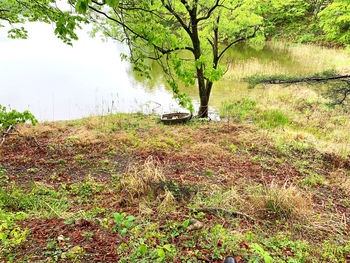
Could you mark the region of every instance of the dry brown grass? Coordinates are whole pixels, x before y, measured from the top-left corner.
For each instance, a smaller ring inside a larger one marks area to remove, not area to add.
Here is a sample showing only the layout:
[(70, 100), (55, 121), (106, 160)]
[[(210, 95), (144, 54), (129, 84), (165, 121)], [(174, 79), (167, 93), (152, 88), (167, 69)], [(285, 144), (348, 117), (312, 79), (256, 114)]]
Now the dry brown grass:
[(270, 183), (272, 184), (266, 185), (258, 194), (251, 196), (258, 210), (263, 213), (263, 215), (273, 219), (305, 219), (309, 216), (312, 215), (311, 200), (310, 198), (301, 193), (301, 191), (294, 186), (287, 186), (285, 183), (282, 187), (274, 183)]
[(184, 148), (182, 152), (181, 153), (182, 156), (188, 156), (194, 158), (204, 158), (208, 159), (217, 158), (222, 158), (226, 156), (227, 152), (221, 147), (218, 144), (210, 142), (198, 142), (190, 145), (189, 148)]
[(341, 169), (337, 169), (330, 173), (330, 184), (340, 189), (345, 192), (349, 197), (350, 195), (350, 175), (348, 171)]
[(19, 132), (25, 136), (41, 136), (39, 137), (50, 136), (56, 134), (59, 129), (59, 123), (55, 122), (50, 122), (48, 123), (40, 123), (35, 126), (32, 126), (28, 124), (17, 125)]
[(78, 128), (78, 129), (74, 131), (74, 134), (81, 143), (85, 145), (92, 144), (100, 143), (106, 141), (106, 134), (98, 133), (93, 130), (89, 130), (84, 127), (80, 128)]
[(344, 178), (344, 180), (342, 184), (341, 183), (341, 187), (349, 196), (350, 194), (350, 178), (348, 177), (346, 178)]
[(158, 199), (160, 202), (160, 203), (157, 210), (158, 212), (158, 216), (162, 217), (168, 213), (174, 212), (176, 205), (176, 200), (174, 196), (169, 190), (165, 190), (164, 194), (158, 197)]
[(131, 199), (136, 198), (144, 197), (149, 194), (154, 190), (151, 185), (159, 184), (165, 180), (162, 170), (157, 166), (153, 158), (148, 158), (144, 164), (140, 167), (132, 166), (129, 170), (121, 180), (120, 185), (121, 191), (128, 194)]

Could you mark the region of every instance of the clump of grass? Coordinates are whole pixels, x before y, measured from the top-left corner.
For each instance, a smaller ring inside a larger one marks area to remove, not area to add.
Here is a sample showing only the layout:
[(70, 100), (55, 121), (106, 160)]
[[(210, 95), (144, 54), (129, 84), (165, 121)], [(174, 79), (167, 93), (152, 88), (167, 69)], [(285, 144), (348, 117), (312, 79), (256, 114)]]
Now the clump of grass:
[(251, 117), (251, 119), (254, 115), (254, 111), (256, 107), (256, 101), (250, 98), (243, 98), (243, 99), (231, 102), (226, 102), (222, 103), (222, 105), (220, 113), (220, 117), (225, 118), (231, 119), (234, 121), (241, 122), (245, 119)]
[(230, 102), (226, 102), (222, 103), (220, 114), (220, 117), (237, 122), (242, 122), (246, 120), (250, 120), (252, 122), (258, 123), (261, 128), (269, 129), (287, 125), (291, 123), (290, 119), (284, 112), (279, 109), (270, 109), (261, 111), (257, 108), (257, 104), (255, 100), (251, 98), (246, 98)]
[(289, 124), (290, 122), (289, 118), (280, 110), (278, 109), (274, 109), (266, 111), (265, 111), (260, 114), (259, 117), (260, 121), (259, 122), (259, 126), (263, 128), (271, 129), (272, 128), (276, 128), (281, 126), (285, 126)]
[(132, 167), (120, 181), (120, 187), (122, 191), (126, 193), (132, 198), (136, 198), (148, 195), (153, 190), (152, 187), (153, 184), (159, 184), (165, 180), (165, 176), (159, 167), (157, 167), (155, 162), (153, 158), (149, 158), (141, 167)]
[(86, 181), (77, 183), (71, 185), (71, 193), (82, 198), (88, 198), (102, 191), (104, 187), (103, 185), (95, 181), (93, 178), (89, 177), (88, 177)]
[(263, 211), (265, 216), (272, 219), (284, 219), (301, 218), (305, 218), (310, 212), (310, 202), (309, 198), (305, 197), (295, 186), (285, 186), (287, 185), (280, 186), (274, 183), (272, 183), (263, 188), (261, 194), (255, 197), (258, 205), (261, 211)]
[(243, 195), (238, 193), (237, 189), (233, 187), (230, 189), (224, 190), (217, 186), (210, 186), (197, 193), (193, 200), (192, 206), (195, 208), (203, 207), (210, 208), (224, 209), (222, 210), (230, 211), (235, 210), (238, 206), (243, 212), (243, 207), (246, 208), (247, 204)]
[(166, 214), (174, 211), (176, 200), (174, 196), (171, 191), (167, 190), (166, 190), (164, 194), (162, 195), (160, 199), (161, 201), (158, 207), (158, 212), (159, 216), (162, 216)]

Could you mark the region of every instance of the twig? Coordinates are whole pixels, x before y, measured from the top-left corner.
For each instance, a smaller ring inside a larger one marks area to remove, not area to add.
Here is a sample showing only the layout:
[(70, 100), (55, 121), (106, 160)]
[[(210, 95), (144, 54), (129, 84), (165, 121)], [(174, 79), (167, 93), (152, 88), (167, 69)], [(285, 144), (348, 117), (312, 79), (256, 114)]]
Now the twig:
[[(38, 141), (35, 136), (26, 136), (20, 133), (16, 127), (12, 125), (11, 124), (5, 132), (2, 132), (2, 140), (0, 144), (1, 147), (5, 141), (7, 136), (12, 135), (16, 135), (25, 139), (32, 139), (39, 148), (43, 147), (42, 146)], [(15, 130), (17, 132), (15, 133), (10, 133), (11, 130)]]
[(219, 215), (224, 215), (228, 216), (245, 218), (251, 221), (256, 221), (254, 218), (244, 213), (236, 211), (229, 211), (219, 208), (190, 208), (191, 211), (196, 212), (201, 212), (214, 214)]
[(59, 218), (60, 216), (48, 203), (42, 200), (41, 201), (45, 204), (53, 211), (55, 215)]
[(4, 131), (3, 134), (2, 140), (0, 144), (1, 147), (4, 142), (5, 142), (6, 136), (11, 135), (9, 133), (13, 127), (14, 126), (10, 125), (5, 133)]

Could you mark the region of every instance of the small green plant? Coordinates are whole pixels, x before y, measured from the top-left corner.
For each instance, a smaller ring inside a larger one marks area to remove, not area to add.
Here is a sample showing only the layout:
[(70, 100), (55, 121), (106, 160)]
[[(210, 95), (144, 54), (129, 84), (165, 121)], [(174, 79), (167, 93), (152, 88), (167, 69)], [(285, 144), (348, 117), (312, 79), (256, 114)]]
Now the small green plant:
[[(271, 257), (269, 252), (265, 250), (264, 249), (262, 246), (256, 243), (255, 243), (251, 245), (251, 250), (257, 254), (259, 259), (263, 259), (264, 261), (264, 263), (273, 263), (274, 261), (275, 260)], [(254, 258), (256, 259), (250, 259), (249, 263), (250, 262), (261, 262), (256, 260), (258, 259)]]
[(93, 239), (91, 238), (95, 235), (94, 234), (93, 232), (84, 232), (82, 235), (82, 236), (87, 237), (90, 239)]
[(37, 169), (35, 168), (31, 168), (27, 169), (28, 174), (29, 173), (36, 174), (37, 173)]
[(113, 124), (110, 125), (110, 129), (113, 133), (114, 132), (118, 129), (117, 125)]
[(8, 184), (9, 178), (6, 173), (6, 170), (2, 168), (2, 166), (0, 163), (0, 187), (5, 186)]
[(237, 146), (233, 144), (230, 145), (230, 146), (232, 153), (235, 153), (237, 150)]
[(158, 246), (157, 252), (158, 258), (162, 261), (164, 261), (167, 256), (172, 256), (172, 253), (173, 251), (170, 245), (168, 244), (166, 244), (162, 246)]
[(127, 232), (134, 224), (135, 217), (131, 215), (130, 216), (126, 216), (126, 213), (121, 213), (115, 212), (117, 213), (113, 213), (114, 220), (117, 225), (117, 226), (112, 229), (114, 230), (118, 230), (118, 232), (124, 236), (125, 236)]
[(323, 252), (322, 254), (322, 258), (330, 262), (348, 262), (347, 259), (347, 255), (349, 255), (350, 251), (350, 242), (349, 242), (344, 246), (342, 246), (333, 242), (329, 241), (325, 241), (323, 244), (322, 248)]
[(325, 181), (323, 177), (317, 174), (311, 173), (303, 180), (302, 180), (301, 184), (302, 186), (306, 186), (307, 185), (312, 187), (318, 185), (322, 185), (324, 182)]
[(21, 229), (16, 223), (16, 221), (26, 219), (26, 214), (22, 212), (14, 213), (10, 213), (5, 211), (0, 208), (0, 255), (9, 253), (12, 249), (18, 246), (27, 239), (28, 229)]
[(64, 259), (70, 259), (74, 262), (80, 262), (79, 258), (83, 256), (84, 254), (84, 250), (83, 248), (78, 246), (75, 246), (71, 248), (66, 252), (64, 252), (61, 254), (61, 258)]
[(64, 165), (62, 164), (66, 164), (66, 161), (64, 159), (60, 159), (59, 158), (58, 163)]
[(108, 154), (110, 155), (108, 156), (113, 156), (117, 153), (116, 152), (115, 150), (111, 150)]
[(89, 179), (86, 182), (82, 183), (77, 183), (72, 185), (71, 187), (71, 191), (73, 194), (81, 196), (81, 197), (86, 199), (86, 198), (94, 195), (102, 191), (103, 185), (100, 184)]
[(212, 175), (215, 173), (211, 170), (209, 169), (205, 171), (205, 175)]

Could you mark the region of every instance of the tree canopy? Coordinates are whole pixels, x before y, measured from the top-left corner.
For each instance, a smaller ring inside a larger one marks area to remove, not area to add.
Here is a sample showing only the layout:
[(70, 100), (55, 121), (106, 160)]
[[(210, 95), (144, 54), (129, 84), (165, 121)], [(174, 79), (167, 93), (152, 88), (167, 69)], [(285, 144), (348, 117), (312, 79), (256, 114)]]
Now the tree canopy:
[(84, 17), (72, 13), (71, 10), (63, 11), (57, 6), (56, 0), (0, 0), (0, 27), (4, 27), (7, 23), (9, 25), (8, 36), (11, 38), (27, 38), (28, 34), (27, 30), (22, 26), (18, 25), (27, 22), (33, 22), (38, 21), (48, 23), (54, 23), (56, 27), (55, 34), (66, 43), (71, 45), (73, 40), (78, 39), (75, 30), (79, 25), (80, 22), (88, 22)]
[(160, 64), (166, 74), (170, 85), (181, 105), (193, 112), (192, 103), (183, 91), (187, 86), (197, 84), (199, 91), (200, 103), (199, 116), (207, 118), (209, 98), (214, 82), (220, 79), (226, 70), (225, 66), (220, 62), (226, 51), (233, 45), (244, 40), (253, 39), (257, 41), (264, 41), (263, 32), (259, 30), (263, 20), (256, 12), (256, 1), (229, 0), (181, 0), (171, 1), (167, 0), (119, 1), (115, 0), (103, 1), (77, 0), (79, 1), (70, 1), (81, 14), (89, 14), (94, 19), (100, 22), (98, 27), (106, 36), (127, 43), (131, 52), (125, 56), (134, 66), (135, 70), (147, 76), (149, 69), (147, 60), (155, 60)]
[(319, 14), (320, 19), (320, 23), (323, 29), (327, 35), (330, 39), (338, 41), (345, 44), (350, 44), (350, 1), (346, 0), (335, 0), (323, 10)]

